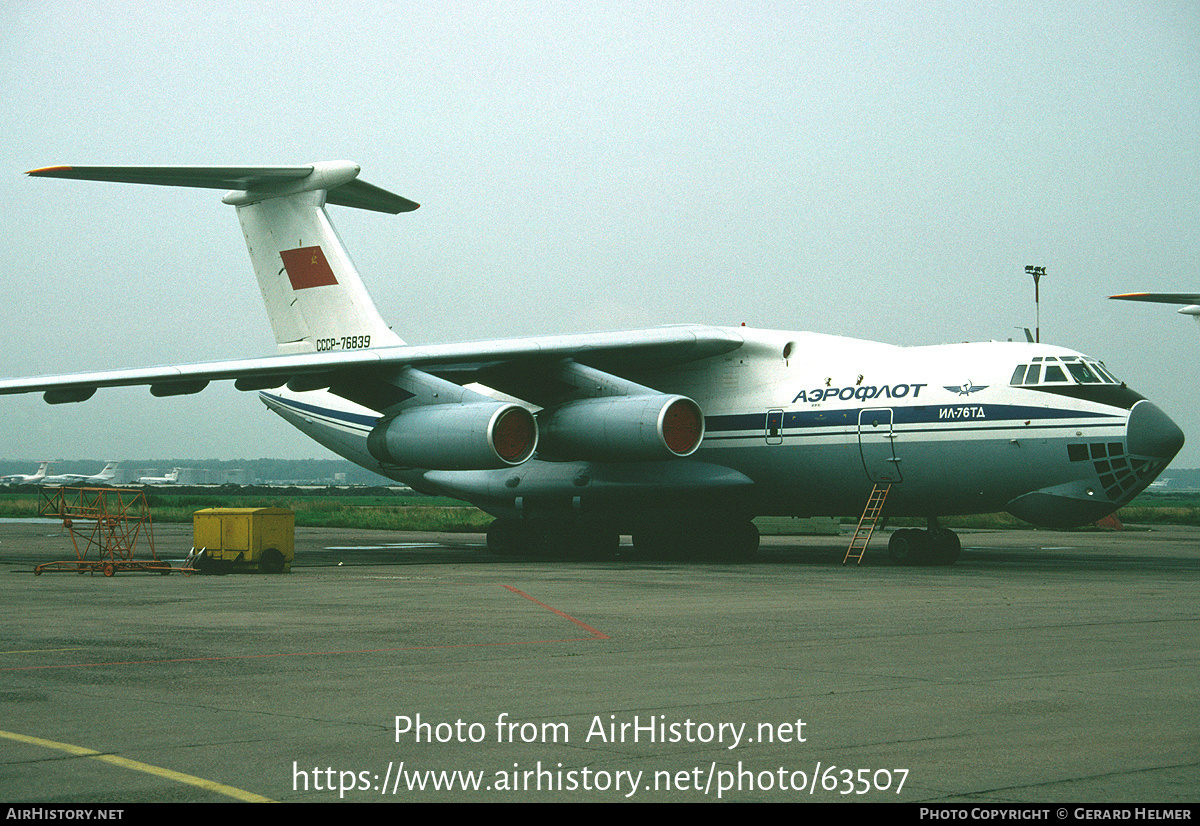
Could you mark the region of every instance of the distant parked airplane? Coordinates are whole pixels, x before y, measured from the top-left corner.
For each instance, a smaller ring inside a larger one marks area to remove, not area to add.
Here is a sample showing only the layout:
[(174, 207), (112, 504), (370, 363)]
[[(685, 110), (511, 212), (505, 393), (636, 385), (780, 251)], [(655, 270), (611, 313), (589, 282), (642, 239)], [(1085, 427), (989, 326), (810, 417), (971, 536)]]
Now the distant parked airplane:
[(22, 484), (37, 483), (44, 479), (51, 462), (49, 461), (44, 461), (40, 463), (37, 471), (31, 475), (16, 474), (0, 477), (0, 483), (5, 484)]
[(153, 477), (149, 476), (141, 477), (137, 480), (136, 484), (145, 485), (152, 485), (173, 484), (177, 483), (181, 468), (175, 468), (164, 477)]
[(110, 462), (96, 475), (76, 474), (57, 474), (53, 476), (48, 476), (37, 483), (47, 486), (63, 486), (67, 485), (78, 486), (112, 485), (121, 462)]

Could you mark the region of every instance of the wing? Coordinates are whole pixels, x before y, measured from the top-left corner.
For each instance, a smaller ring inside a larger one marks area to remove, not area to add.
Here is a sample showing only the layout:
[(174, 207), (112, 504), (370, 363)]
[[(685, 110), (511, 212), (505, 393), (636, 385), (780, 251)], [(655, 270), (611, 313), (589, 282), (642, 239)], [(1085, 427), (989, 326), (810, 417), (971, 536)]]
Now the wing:
[(1187, 305), (1200, 305), (1200, 294), (1180, 293), (1130, 293), (1111, 296), (1110, 299), (1159, 303)]
[(1181, 314), (1191, 316), (1200, 320), (1200, 294), (1180, 293), (1132, 293), (1112, 296), (1110, 298), (1122, 300), (1184, 305), (1177, 312)]
[(288, 385), (292, 390), (332, 389), (335, 393), (380, 411), (395, 399), (377, 400), (361, 389), (411, 366), (461, 384), (477, 380), (495, 389), (537, 402), (529, 389), (545, 368), (570, 359), (598, 369), (620, 373), (659, 369), (730, 352), (743, 345), (743, 338), (733, 330), (699, 326), (682, 326), (643, 330), (504, 340), (276, 356), (228, 361), (0, 380), (0, 394), (42, 392), (48, 404), (85, 401), (101, 387), (147, 385), (155, 397), (198, 393), (212, 381), (233, 380), (238, 390), (260, 390)]

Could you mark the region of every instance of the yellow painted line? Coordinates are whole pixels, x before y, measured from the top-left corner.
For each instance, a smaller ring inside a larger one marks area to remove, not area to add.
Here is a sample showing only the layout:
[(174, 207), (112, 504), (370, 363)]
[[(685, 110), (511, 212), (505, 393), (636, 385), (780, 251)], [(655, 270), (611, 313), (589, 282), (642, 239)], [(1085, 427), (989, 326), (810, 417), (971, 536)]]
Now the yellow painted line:
[(57, 742), (0, 730), (0, 736), (16, 741), (58, 750), (77, 756), (87, 757), (109, 763), (120, 767), (143, 772), (231, 797), (244, 802), (276, 802), (268, 798), (209, 780), (117, 756), (70, 744)]
[(33, 653), (43, 653), (69, 651), (83, 650), (83, 647), (72, 647), (70, 648), (34, 649), (26, 650), (0, 651), (0, 655), (24, 654)]

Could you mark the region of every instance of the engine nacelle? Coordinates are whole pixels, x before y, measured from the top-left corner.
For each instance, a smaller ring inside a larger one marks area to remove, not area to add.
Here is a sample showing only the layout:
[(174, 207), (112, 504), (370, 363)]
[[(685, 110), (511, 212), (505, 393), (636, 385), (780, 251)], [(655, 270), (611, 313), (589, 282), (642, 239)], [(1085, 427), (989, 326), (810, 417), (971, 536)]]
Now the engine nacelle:
[(686, 396), (646, 394), (585, 399), (568, 403), (538, 415), (541, 453), (553, 458), (605, 461), (646, 461), (688, 456), (697, 449), (704, 436), (704, 416), (698, 405)]
[(458, 404), (438, 404), (419, 406), (382, 420), (368, 435), (367, 446), (372, 456), (382, 463), (437, 470), (478, 470), (504, 468), (521, 464), (533, 454), (538, 442), (538, 427), (533, 415), (525, 408), (515, 404), (489, 401)]

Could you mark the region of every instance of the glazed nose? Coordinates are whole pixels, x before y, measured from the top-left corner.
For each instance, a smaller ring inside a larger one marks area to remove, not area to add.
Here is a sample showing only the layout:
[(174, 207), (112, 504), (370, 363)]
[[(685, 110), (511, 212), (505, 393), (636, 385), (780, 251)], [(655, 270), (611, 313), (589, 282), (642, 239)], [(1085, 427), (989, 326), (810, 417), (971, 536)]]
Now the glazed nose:
[(1131, 409), (1127, 426), (1127, 449), (1130, 454), (1158, 459), (1168, 463), (1184, 445), (1184, 434), (1174, 422), (1154, 404), (1146, 400), (1140, 400)]

